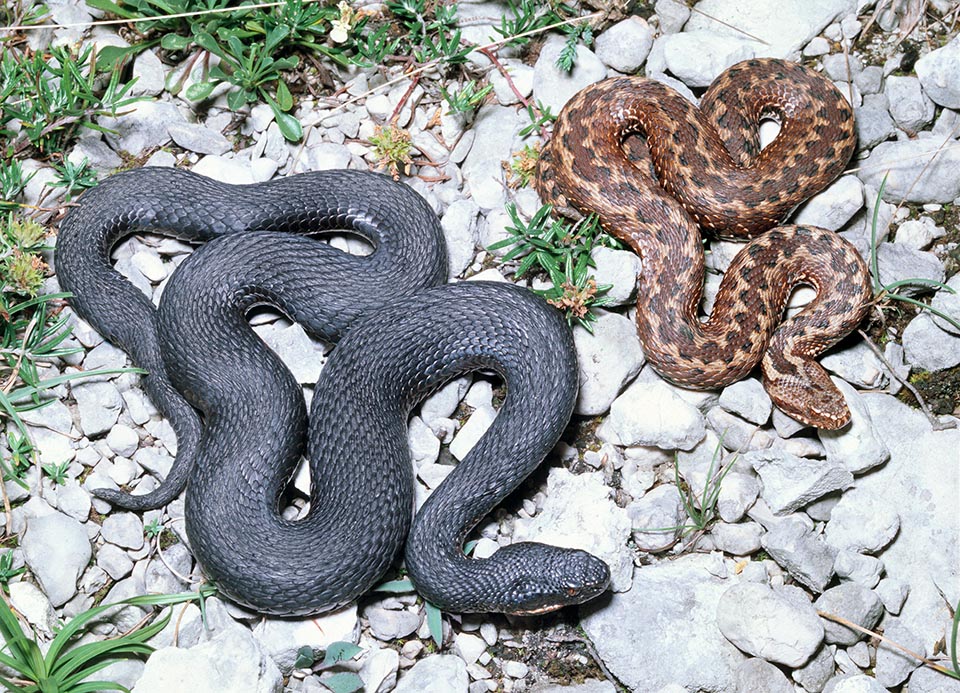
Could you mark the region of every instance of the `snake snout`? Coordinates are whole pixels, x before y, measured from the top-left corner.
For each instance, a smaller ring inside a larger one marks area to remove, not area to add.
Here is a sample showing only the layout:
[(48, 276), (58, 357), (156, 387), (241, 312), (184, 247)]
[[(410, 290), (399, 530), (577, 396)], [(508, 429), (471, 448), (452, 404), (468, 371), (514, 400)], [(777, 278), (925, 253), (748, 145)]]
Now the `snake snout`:
[(610, 584), (610, 569), (604, 561), (585, 551), (538, 544), (534, 544), (541, 555), (529, 565), (534, 567), (532, 574), (516, 578), (513, 588), (515, 606), (507, 611), (516, 614), (541, 614), (570, 605), (586, 602), (602, 594)]

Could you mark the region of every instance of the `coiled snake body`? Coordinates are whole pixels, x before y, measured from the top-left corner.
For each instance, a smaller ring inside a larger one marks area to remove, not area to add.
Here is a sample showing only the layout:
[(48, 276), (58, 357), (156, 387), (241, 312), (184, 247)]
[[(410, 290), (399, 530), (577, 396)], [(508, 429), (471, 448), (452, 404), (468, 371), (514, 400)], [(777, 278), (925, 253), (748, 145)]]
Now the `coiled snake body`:
[[(559, 314), (519, 287), (479, 282), (436, 286), (446, 279), (445, 250), (438, 218), (415, 192), (380, 175), (348, 171), (307, 174), (250, 186), (225, 185), (180, 170), (146, 168), (114, 176), (87, 192), (61, 224), (56, 257), (57, 273), (77, 312), (150, 371), (143, 385), (177, 428), (179, 452), (174, 469), (157, 491), (144, 497), (97, 493), (121, 505), (137, 508), (164, 503), (186, 486), (186, 525), (193, 552), (224, 595), (261, 612), (287, 616), (313, 614), (340, 607), (369, 589), (399, 554), (412, 523), (413, 479), (405, 426), (411, 406), (447, 380), (469, 370), (492, 369), (504, 377), (509, 393), (493, 426), (421, 508), (407, 542), (406, 562), (419, 591), (440, 607), (458, 611), (538, 612), (589, 599), (604, 590), (610, 577), (606, 564), (586, 552), (531, 543), (515, 544), (487, 559), (466, 559), (461, 546), (468, 531), (535, 468), (559, 438), (572, 410), (577, 386), (573, 339)], [(295, 378), (249, 328), (244, 314), (257, 304), (274, 305), (314, 335), (334, 342), (349, 328), (325, 366), (314, 394), (308, 434), (304, 401)], [(145, 229), (207, 242), (171, 275), (158, 308), (109, 266), (110, 248), (122, 235)], [(283, 520), (279, 506), (282, 492), (304, 449), (311, 464), (310, 511), (301, 521)], [(371, 241), (372, 255), (351, 256), (303, 235), (330, 229), (349, 229)]]
[[(853, 330), (866, 314), (872, 296), (866, 265), (852, 244), (826, 230), (805, 226), (776, 226), (798, 204), (821, 190), (843, 170), (855, 147), (852, 109), (832, 83), (813, 71), (783, 60), (759, 59), (741, 62), (722, 73), (703, 96), (698, 109), (667, 85), (637, 77), (611, 78), (580, 91), (562, 110), (541, 160), (537, 185), (543, 199), (587, 213), (596, 212), (604, 229), (642, 256), (643, 271), (639, 281), (636, 322), (646, 358), (660, 374), (684, 387), (715, 388), (742, 379), (760, 362), (767, 392), (779, 408), (804, 423), (828, 429), (843, 427), (851, 416), (842, 395), (813, 358)], [(709, 320), (702, 322), (697, 315), (704, 279), (703, 250), (698, 226), (721, 237), (748, 238), (767, 231), (747, 244), (726, 271)], [(813, 285), (818, 297), (798, 314), (780, 323), (790, 293), (799, 284)], [(759, 149), (759, 122), (770, 115), (781, 123), (780, 133), (766, 148)], [(650, 158), (636, 158), (631, 138), (636, 134), (644, 137)]]

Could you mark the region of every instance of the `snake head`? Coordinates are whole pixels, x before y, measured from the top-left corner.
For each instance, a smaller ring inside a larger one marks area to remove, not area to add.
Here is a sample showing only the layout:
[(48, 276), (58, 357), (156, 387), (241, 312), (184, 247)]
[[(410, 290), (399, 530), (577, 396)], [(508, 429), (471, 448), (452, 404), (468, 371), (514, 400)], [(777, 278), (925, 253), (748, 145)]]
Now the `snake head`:
[(597, 597), (607, 589), (610, 581), (610, 570), (604, 561), (585, 551), (558, 547), (532, 542), (521, 542), (503, 548), (494, 555), (504, 559), (509, 554), (521, 554), (511, 557), (514, 575), (507, 585), (502, 607), (496, 610), (519, 615), (532, 615), (550, 612), (572, 604), (579, 604)]

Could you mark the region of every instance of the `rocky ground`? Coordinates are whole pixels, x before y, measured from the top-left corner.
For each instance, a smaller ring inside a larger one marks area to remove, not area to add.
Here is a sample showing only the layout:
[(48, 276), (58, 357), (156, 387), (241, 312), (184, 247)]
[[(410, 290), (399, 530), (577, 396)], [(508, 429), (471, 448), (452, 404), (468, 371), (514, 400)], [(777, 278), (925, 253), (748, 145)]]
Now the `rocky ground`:
[[(777, 412), (755, 377), (711, 393), (674, 388), (645, 366), (629, 312), (639, 260), (627, 251), (596, 248), (597, 280), (614, 285), (591, 333), (576, 327), (582, 390), (569, 432), (537, 476), (481, 527), (475, 552), (481, 557), (514, 540), (533, 539), (586, 548), (610, 563), (612, 591), (584, 607), (541, 618), (445, 615), (443, 646), (431, 642), (422, 602), (413, 594), (372, 595), (336, 614), (302, 622), (261, 618), (215, 598), (207, 599), (205, 627), (195, 604), (175, 608), (173, 622), (151, 642), (159, 649), (146, 661), (121, 661), (99, 674), (143, 693), (173, 690), (173, 681), (187, 680), (194, 691), (322, 691), (328, 674), (296, 666), (303, 647), (319, 655), (331, 641), (357, 642), (363, 653), (337, 670), (357, 670), (367, 691), (772, 692), (960, 692), (960, 683), (879, 640), (817, 615), (838, 614), (945, 666), (953, 609), (960, 601), (960, 432), (957, 428), (960, 332), (944, 320), (902, 304), (881, 304), (867, 329), (879, 353), (856, 333), (822, 359), (853, 410), (853, 422), (840, 432), (813, 431)], [(541, 35), (531, 50), (501, 59), (521, 97), (533, 97), (557, 112), (572, 93), (608, 75), (641, 73), (667, 82), (692, 99), (727, 65), (752, 56), (785, 56), (822, 70), (855, 105), (860, 145), (847, 173), (795, 213), (795, 220), (836, 230), (868, 256), (872, 216), (878, 214), (880, 280), (886, 284), (909, 277), (936, 280), (960, 290), (957, 206), (960, 202), (960, 10), (955, 2), (934, 0), (915, 26), (901, 26), (901, 16), (855, 0), (702, 0), (694, 4), (660, 0), (600, 31), (591, 49), (581, 45), (571, 74), (555, 67), (563, 36)], [(518, 134), (530, 122), (510, 84), (479, 54), (469, 58), (495, 88), (473, 117), (434, 116), (441, 102), (436, 93), (379, 68), (338, 73), (338, 96), (301, 97), (296, 114), (307, 130), (302, 144), (286, 143), (268, 107), (255, 105), (239, 123), (218, 92), (202, 108), (163, 90), (170, 66), (149, 49), (134, 61), (135, 93), (147, 96), (118, 118), (101, 120), (113, 133), (86, 132), (70, 156), (89, 159), (102, 175), (130, 165), (181, 166), (235, 184), (310, 170), (377, 166), (369, 139), (405, 96), (398, 124), (409, 131), (418, 155), (405, 181), (425, 196), (443, 220), (452, 277), (512, 280), (512, 266), (484, 248), (504, 238), (509, 200), (528, 216), (540, 206), (533, 190), (506, 186), (504, 163), (539, 136)], [(6, 482), (13, 508), (6, 532), (20, 537), (13, 562), (30, 570), (10, 583), (10, 601), (42, 635), (94, 604), (150, 592), (179, 592), (195, 587), (200, 577), (183, 532), (183, 500), (142, 515), (116, 511), (90, 494), (96, 488), (154, 489), (177, 455), (175, 436), (138, 388), (136, 375), (124, 374), (59, 387), (56, 402), (25, 417), (42, 462), (71, 462), (62, 486), (33, 474), (28, 491)], [(500, 383), (478, 375), (453, 382), (420, 406), (408, 426), (422, 501), (495, 418)], [(189, 245), (146, 235), (126, 240), (115, 252), (116, 268), (155, 300)], [(283, 357), (309, 393), (327, 349), (276, 315), (257, 318), (257, 331)], [(86, 350), (50, 367), (59, 372), (125, 365), (126, 357), (77, 319), (72, 340)], [(483, 44), (507, 8), (497, 2), (459, 4), (464, 39)], [(718, 488), (705, 530), (680, 536), (655, 530), (691, 523), (683, 497)], [(73, 27), (38, 33), (31, 41), (123, 43), (115, 27)], [(130, 606), (95, 627), (92, 639), (123, 632), (141, 619), (143, 611)], [(707, 298), (738, 247), (716, 242), (710, 247)], [(94, 19), (83, 2), (50, 0), (54, 19), (67, 24)], [(960, 320), (960, 302), (954, 294), (901, 288)], [(36, 202), (52, 170), (37, 162), (24, 202)], [(907, 376), (927, 395), (934, 417), (925, 416), (900, 382)], [(715, 480), (717, 457), (730, 466), (721, 483)]]

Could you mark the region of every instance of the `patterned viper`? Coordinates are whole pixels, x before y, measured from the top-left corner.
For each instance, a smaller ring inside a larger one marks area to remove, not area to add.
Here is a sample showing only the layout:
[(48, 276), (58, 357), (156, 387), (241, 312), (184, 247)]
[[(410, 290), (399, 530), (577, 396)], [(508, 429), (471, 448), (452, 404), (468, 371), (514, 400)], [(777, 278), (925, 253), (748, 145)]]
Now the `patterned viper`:
[[(824, 188), (839, 175), (856, 147), (852, 108), (827, 79), (802, 66), (776, 59), (756, 59), (739, 63), (721, 74), (702, 97), (698, 108), (663, 83), (638, 77), (612, 78), (583, 89), (565, 106), (541, 158), (537, 186), (543, 198), (560, 206), (597, 214), (604, 229), (639, 254), (644, 262), (637, 298), (637, 328), (647, 359), (662, 376), (685, 387), (717, 388), (743, 378), (760, 362), (766, 389), (779, 408), (804, 423), (827, 429), (841, 428), (851, 417), (843, 397), (814, 358), (855, 328), (868, 311), (871, 294), (866, 264), (852, 245), (832, 232), (808, 226), (776, 226), (800, 203)], [(710, 319), (702, 322), (697, 315), (704, 279), (704, 258), (699, 227), (725, 238), (755, 238), (742, 249), (724, 275)], [(789, 296), (798, 284), (816, 288), (817, 297), (798, 314), (781, 322)], [(770, 116), (781, 122), (780, 134), (761, 151), (758, 134), (760, 121)], [(638, 156), (637, 136), (644, 138), (649, 155)]]

